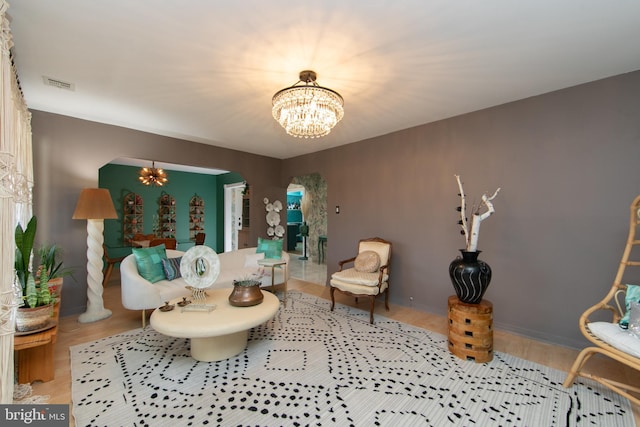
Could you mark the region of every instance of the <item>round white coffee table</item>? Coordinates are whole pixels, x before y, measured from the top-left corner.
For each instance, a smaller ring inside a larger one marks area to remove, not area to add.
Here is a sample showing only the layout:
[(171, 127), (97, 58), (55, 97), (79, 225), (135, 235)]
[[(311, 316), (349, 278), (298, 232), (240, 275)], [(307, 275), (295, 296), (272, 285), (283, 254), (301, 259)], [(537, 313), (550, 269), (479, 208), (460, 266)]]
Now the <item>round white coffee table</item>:
[(228, 298), (232, 291), (231, 288), (207, 290), (206, 304), (216, 304), (216, 308), (211, 311), (187, 311), (175, 304), (182, 298), (171, 301), (175, 306), (174, 310), (163, 312), (156, 308), (150, 318), (150, 325), (160, 333), (168, 336), (191, 339), (191, 355), (195, 360), (208, 362), (222, 360), (235, 356), (244, 350), (247, 344), (248, 330), (269, 320), (275, 315), (279, 308), (280, 302), (276, 296), (269, 292), (263, 292), (264, 296), (263, 302), (257, 305), (248, 307), (236, 307), (229, 304)]

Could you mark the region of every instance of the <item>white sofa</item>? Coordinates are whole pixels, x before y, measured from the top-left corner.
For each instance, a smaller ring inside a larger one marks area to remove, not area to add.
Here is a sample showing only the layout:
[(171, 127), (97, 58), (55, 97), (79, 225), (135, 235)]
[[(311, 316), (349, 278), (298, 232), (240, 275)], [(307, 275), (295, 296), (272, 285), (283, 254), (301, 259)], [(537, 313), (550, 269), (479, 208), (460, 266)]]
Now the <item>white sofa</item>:
[[(121, 293), (122, 303), (125, 308), (132, 310), (142, 310), (143, 328), (146, 322), (145, 309), (155, 309), (171, 299), (190, 296), (192, 292), (186, 289), (187, 285), (183, 278), (178, 278), (171, 281), (163, 280), (151, 283), (139, 275), (135, 257), (132, 253), (122, 261), (120, 266), (121, 280)], [(233, 288), (233, 280), (238, 280), (249, 277), (253, 274), (261, 271), (265, 273), (261, 278), (263, 288), (272, 287), (271, 267), (262, 268), (256, 263), (261, 254), (256, 254), (256, 247), (217, 254), (220, 260), (220, 273), (212, 288)], [(286, 292), (286, 283), (289, 278), (289, 268), (274, 268), (273, 284), (275, 289), (284, 287)], [(166, 250), (167, 258), (174, 258), (182, 256), (185, 252), (174, 250)], [(289, 262), (289, 254), (283, 251), (281, 256), (284, 261)]]

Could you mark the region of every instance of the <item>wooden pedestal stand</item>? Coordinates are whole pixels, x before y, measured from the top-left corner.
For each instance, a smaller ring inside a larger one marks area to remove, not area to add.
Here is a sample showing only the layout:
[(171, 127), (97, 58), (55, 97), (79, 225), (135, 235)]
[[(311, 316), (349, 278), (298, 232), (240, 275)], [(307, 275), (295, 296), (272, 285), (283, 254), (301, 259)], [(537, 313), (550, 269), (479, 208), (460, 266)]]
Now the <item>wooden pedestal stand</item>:
[(448, 348), (453, 354), (462, 359), (482, 363), (491, 361), (493, 357), (493, 310), (492, 303), (484, 299), (478, 304), (468, 304), (461, 302), (455, 295), (448, 298)]
[(57, 334), (58, 328), (57, 323), (59, 315), (59, 302), (54, 305), (54, 317), (56, 326), (44, 331), (26, 335), (14, 336), (14, 347), (15, 355), (18, 365), (18, 384), (31, 383), (38, 380), (44, 382), (50, 381), (54, 379), (54, 345), (57, 339)]

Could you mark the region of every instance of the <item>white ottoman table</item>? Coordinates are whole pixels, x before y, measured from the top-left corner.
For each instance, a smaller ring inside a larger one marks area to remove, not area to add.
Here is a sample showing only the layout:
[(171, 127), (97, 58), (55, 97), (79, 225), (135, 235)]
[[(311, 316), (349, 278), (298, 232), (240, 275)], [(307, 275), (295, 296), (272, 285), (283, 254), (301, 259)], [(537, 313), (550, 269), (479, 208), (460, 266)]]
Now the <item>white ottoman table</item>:
[[(183, 338), (189, 338), (191, 342), (191, 355), (195, 360), (207, 362), (223, 360), (235, 356), (244, 350), (247, 344), (248, 330), (269, 320), (275, 315), (279, 308), (280, 302), (276, 296), (269, 292), (263, 292), (264, 296), (263, 302), (257, 305), (248, 307), (236, 307), (229, 304), (228, 298), (232, 291), (231, 288), (207, 290), (206, 304), (215, 304), (216, 308), (211, 311), (184, 311), (177, 304), (173, 310), (164, 312), (157, 309), (153, 312), (150, 318), (150, 325), (158, 332), (168, 336)], [(182, 300), (179, 298), (169, 303), (174, 304)]]

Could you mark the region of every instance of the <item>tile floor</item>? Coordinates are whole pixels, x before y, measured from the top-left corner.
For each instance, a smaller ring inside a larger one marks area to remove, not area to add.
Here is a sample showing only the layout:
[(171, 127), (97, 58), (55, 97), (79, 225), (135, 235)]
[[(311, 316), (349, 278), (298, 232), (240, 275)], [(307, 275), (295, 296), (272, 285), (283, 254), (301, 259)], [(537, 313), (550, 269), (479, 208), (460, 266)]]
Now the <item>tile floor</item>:
[(290, 258), (289, 266), (290, 272), (290, 277), (321, 285), (327, 285), (327, 267), (326, 263), (318, 263), (317, 261), (310, 258), (307, 260), (300, 260), (301, 252), (296, 251), (294, 252), (289, 252)]

